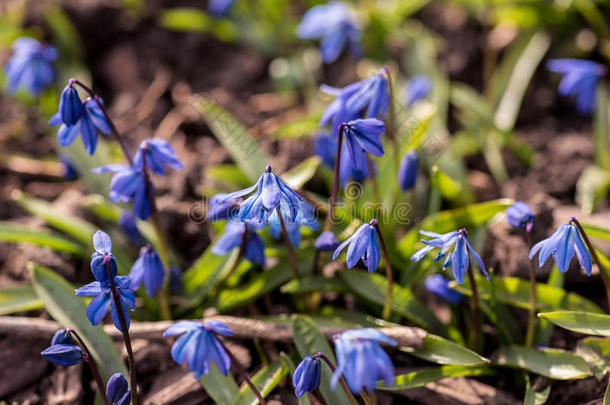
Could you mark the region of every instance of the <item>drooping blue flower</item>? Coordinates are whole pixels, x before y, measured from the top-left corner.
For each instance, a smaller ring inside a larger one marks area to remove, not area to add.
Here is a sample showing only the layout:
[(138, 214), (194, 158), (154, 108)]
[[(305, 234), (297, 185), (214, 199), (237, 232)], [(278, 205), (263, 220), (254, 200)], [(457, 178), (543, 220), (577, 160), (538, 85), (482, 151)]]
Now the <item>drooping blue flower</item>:
[[(483, 262), (479, 255), (473, 248), (467, 238), (467, 233), (465, 229), (451, 232), (444, 234), (438, 234), (433, 232), (421, 231), (420, 234), (433, 238), (429, 240), (421, 240), (426, 246), (415, 253), (410, 259), (414, 261), (419, 261), (430, 251), (435, 248), (441, 249), (434, 260), (437, 261), (444, 257), (443, 269), (452, 267), (455, 280), (460, 284), (463, 284), (465, 274), (469, 266), (469, 251), (475, 259), (480, 269), (489, 281), (490, 279), (489, 275), (486, 270)], [(453, 252), (449, 252), (450, 248), (455, 245)]]
[(131, 289), (135, 291), (144, 281), (146, 292), (150, 297), (154, 297), (162, 288), (166, 272), (162, 261), (158, 253), (157, 253), (150, 244), (140, 250), (140, 256), (136, 261), (132, 267), (129, 275), (131, 279)]
[(321, 380), (321, 362), (319, 358), (315, 356), (309, 355), (302, 360), (296, 368), (293, 376), (292, 383), (295, 388), (295, 395), (299, 398), (308, 392), (314, 392), (319, 388)]
[(408, 107), (411, 107), (416, 102), (426, 97), (430, 92), (432, 87), (432, 83), (430, 79), (426, 76), (422, 75), (417, 75), (411, 78), (405, 85), (404, 91), (405, 95), (405, 100)]
[(323, 62), (328, 64), (336, 61), (347, 43), (353, 57), (360, 57), (362, 53), (360, 42), (362, 33), (361, 30), (347, 8), (341, 3), (337, 1), (332, 1), (324, 5), (315, 6), (306, 12), (300, 24), (297, 29), (298, 36), (302, 39), (321, 39), (320, 48)]
[(278, 207), (282, 213), (287, 213), (288, 220), (295, 222), (303, 199), (277, 176), (272, 170), (269, 164), (266, 170), (259, 178), (256, 184), (248, 188), (227, 194), (223, 197), (218, 199), (219, 202), (227, 201), (246, 196), (256, 190), (256, 193), (247, 198), (240, 206), (238, 217), (240, 221), (256, 224), (266, 224), (270, 214)]
[(82, 349), (76, 345), (70, 333), (65, 329), (60, 329), (55, 334), (52, 340), (50, 347), (41, 352), (41, 355), (48, 360), (57, 365), (64, 366), (70, 366), (79, 363), (83, 358)]
[(243, 254), (245, 258), (254, 263), (264, 266), (265, 262), (264, 247), (264, 243), (260, 236), (253, 230), (252, 226), (239, 222), (228, 222), (225, 228), (225, 232), (222, 236), (212, 248), (212, 252), (217, 255), (224, 255), (242, 244), (245, 233), (247, 229), (245, 247)]
[(368, 118), (384, 119), (390, 105), (389, 86), (384, 71), (381, 72), (354, 84), (359, 88), (349, 96), (345, 102), (346, 109), (351, 113)]
[(348, 106), (348, 102), (354, 94), (360, 90), (362, 82), (355, 82), (343, 88), (337, 88), (326, 85), (320, 86), (320, 90), (325, 93), (334, 96), (335, 98), (326, 108), (320, 120), (319, 125), (323, 127), (330, 124), (331, 134), (336, 137), (338, 134), (340, 124), (360, 118), (361, 111), (349, 109)]
[[(145, 175), (142, 170), (132, 166), (114, 164), (108, 165), (93, 169), (93, 173), (104, 173), (109, 172), (116, 173), (111, 179), (109, 197), (112, 202), (128, 202), (133, 201), (133, 213), (140, 219), (145, 220), (150, 216), (152, 209), (152, 204), (149, 197)], [(154, 194), (154, 186), (150, 184), (152, 189), (150, 194)]]
[[(118, 312), (113, 299), (110, 280), (102, 281), (96, 281), (88, 284), (80, 288), (75, 291), (76, 295), (82, 297), (94, 297), (89, 304), (87, 310), (87, 315), (89, 319), (94, 326), (100, 323), (107, 314), (110, 306), (112, 320), (119, 331), (122, 331)], [(115, 286), (119, 292), (119, 298), (128, 329), (129, 329), (130, 319), (128, 309), (135, 310), (136, 305), (134, 292), (130, 288), (131, 281), (129, 276), (116, 276), (114, 279)]]
[(366, 157), (365, 152), (378, 157), (383, 156), (384, 152), (383, 146), (381, 142), (381, 136), (385, 131), (385, 127), (382, 121), (372, 118), (353, 120), (343, 124), (344, 139), (349, 155), (348, 159), (351, 158), (356, 169), (362, 171), (366, 165)]
[(182, 335), (175, 342), (172, 347), (171, 352), (172, 358), (179, 364), (187, 363), (190, 371), (194, 373), (196, 378), (209, 373), (211, 363), (215, 363), (221, 373), (227, 376), (231, 363), (231, 359), (216, 334), (232, 337), (233, 333), (229, 327), (220, 321), (211, 320), (206, 322), (188, 321), (180, 321), (169, 327), (163, 334), (164, 337)]
[(108, 280), (108, 272), (106, 267), (109, 263), (111, 269), (112, 277), (116, 276), (118, 271), (116, 259), (112, 253), (112, 242), (109, 236), (104, 232), (98, 229), (93, 236), (93, 244), (95, 252), (92, 254), (91, 258), (90, 267), (95, 279), (100, 282), (104, 282)]
[(131, 400), (131, 391), (125, 378), (121, 373), (114, 373), (110, 378), (107, 383), (106, 392), (106, 396), (109, 401), (111, 405), (129, 405)]
[(525, 202), (518, 201), (507, 208), (506, 213), (509, 224), (515, 227), (523, 229), (530, 233), (535, 221), (535, 216), (531, 208)]
[(327, 252), (335, 250), (339, 246), (339, 242), (336, 237), (332, 231), (323, 231), (320, 235), (316, 240), (315, 245), (316, 249), (320, 251)]
[(373, 219), (369, 224), (363, 224), (347, 239), (337, 247), (333, 255), (333, 260), (335, 260), (346, 246), (349, 245), (347, 252), (346, 261), (347, 268), (350, 269), (356, 265), (361, 258), (369, 273), (375, 272), (380, 262), (380, 248), (375, 225), (377, 221)]
[(228, 220), (235, 218), (239, 212), (239, 208), (240, 204), (243, 200), (241, 198), (231, 199), (224, 199), (228, 195), (225, 193), (220, 193), (211, 197), (209, 201), (209, 208), (207, 214), (207, 219), (211, 221)]
[(425, 281), (425, 285), (426, 289), (441, 298), (453, 304), (458, 304), (463, 300), (463, 295), (457, 291), (450, 288), (449, 285), (450, 280), (443, 276), (439, 274), (435, 274), (428, 277)]
[(183, 165), (179, 158), (175, 154), (174, 150), (168, 142), (159, 138), (153, 138), (142, 141), (134, 158), (134, 166), (141, 169), (143, 162), (143, 152), (145, 157), (146, 167), (156, 174), (162, 176), (166, 174), (165, 164), (175, 170), (183, 170)]
[(62, 169), (62, 176), (65, 181), (71, 181), (75, 180), (79, 178), (79, 173), (77, 169), (72, 162), (68, 156), (64, 154), (60, 154), (58, 159), (61, 165)]
[(547, 68), (552, 71), (564, 75), (559, 85), (559, 93), (564, 96), (572, 96), (576, 97), (576, 108), (579, 113), (585, 114), (589, 114), (594, 110), (596, 103), (596, 88), (600, 78), (606, 75), (607, 71), (606, 67), (591, 61), (578, 59), (550, 59), (547, 64)]
[(123, 211), (119, 217), (118, 224), (134, 245), (139, 246), (144, 245), (145, 241), (137, 226), (136, 218), (131, 211)]
[[(342, 149), (342, 154), (340, 170), (340, 184), (344, 186), (351, 181), (361, 182), (362, 181), (369, 177), (368, 165), (364, 164), (360, 169), (356, 168), (353, 160), (349, 158), (349, 153), (347, 149), (347, 145), (343, 142)], [(324, 163), (333, 169), (336, 155), (337, 143), (337, 135), (327, 134), (320, 134), (316, 137), (315, 144), (315, 151), (317, 155), (321, 157)]]
[(577, 226), (570, 224), (563, 224), (548, 238), (541, 241), (534, 245), (530, 251), (529, 255), (530, 261), (539, 251), (539, 266), (542, 267), (549, 257), (552, 256), (560, 272), (567, 272), (570, 262), (575, 252), (581, 268), (585, 270), (588, 276), (591, 274), (592, 266), (592, 261), (591, 256), (579, 232)]
[[(314, 208), (309, 204), (303, 201), (294, 222), (287, 219), (288, 215), (283, 213), (284, 222), (292, 245), (298, 248), (300, 246), (301, 238), (301, 226), (304, 226), (314, 231), (319, 230), (319, 225), (314, 215)], [(280, 219), (276, 210), (269, 216), (269, 231), (272, 238), (278, 240), (281, 238), (282, 234)]]
[(379, 344), (384, 343), (394, 346), (398, 345), (395, 341), (380, 331), (375, 329), (364, 328), (345, 331), (335, 338), (335, 350), (338, 366), (331, 379), (331, 388), (335, 390), (339, 379), (342, 375), (352, 393), (360, 393), (365, 388), (370, 391), (374, 390), (379, 380), (383, 380), (387, 386), (392, 386), (394, 378), (394, 367), (390, 358)]
[(75, 125), (85, 113), (85, 111), (83, 103), (79, 96), (78, 92), (74, 87), (74, 81), (70, 80), (68, 84), (61, 93), (59, 107), (59, 112), (62, 122), (68, 126)]
[(98, 134), (98, 130), (106, 135), (110, 133), (110, 127), (99, 104), (104, 102), (100, 99), (95, 99), (87, 98), (84, 103), (84, 112), (74, 125), (69, 125), (63, 122), (61, 111), (54, 115), (48, 123), (53, 126), (62, 124), (57, 133), (59, 144), (64, 147), (73, 143), (80, 133), (84, 147), (89, 155), (93, 155), (97, 146)]
[(182, 274), (179, 268), (175, 266), (171, 266), (169, 274), (170, 274), (169, 281), (169, 289), (170, 295), (179, 295), (181, 291), (182, 287)]
[(35, 97), (39, 96), (41, 92), (51, 84), (55, 77), (55, 71), (52, 63), (57, 59), (58, 53), (55, 47), (47, 45), (28, 37), (20, 37), (13, 44), (14, 53), (6, 65), (4, 70), (6, 74), (8, 86), (7, 91), (11, 94), (15, 94), (18, 90), (23, 89)]
[(403, 157), (400, 164), (398, 174), (398, 183), (402, 190), (406, 191), (412, 189), (415, 185), (419, 169), (419, 157), (415, 151), (408, 151)]
[(229, 12), (234, 3), (234, 0), (211, 0), (208, 2), (207, 9), (208, 13), (215, 17), (219, 17), (226, 16)]
[(59, 329), (54, 335), (51, 343), (52, 345), (61, 344), (65, 344), (74, 345), (75, 343), (74, 339), (72, 337), (71, 333), (66, 329)]

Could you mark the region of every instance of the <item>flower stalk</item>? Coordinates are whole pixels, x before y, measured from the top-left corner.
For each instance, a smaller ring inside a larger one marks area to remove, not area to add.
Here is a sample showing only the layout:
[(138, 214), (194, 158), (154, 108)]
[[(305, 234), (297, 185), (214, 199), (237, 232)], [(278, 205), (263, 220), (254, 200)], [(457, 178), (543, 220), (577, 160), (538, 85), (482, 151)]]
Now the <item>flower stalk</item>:
[(392, 305), (393, 275), (393, 271), (391, 266), (390, 259), (386, 245), (381, 231), (377, 219), (370, 222), (372, 222), (377, 232), (385, 264), (386, 272), (387, 285), (386, 298), (385, 303), (383, 308), (382, 317), (385, 320), (389, 320), (391, 315)]
[(282, 236), (286, 246), (288, 255), (292, 270), (294, 275), (297, 280), (300, 278), (297, 259), (296, 260), (296, 255), (292, 244), (290, 240), (289, 234), (286, 228), (284, 220), (278, 205), (278, 207), (276, 207), (276, 211), (278, 215), (281, 227), (282, 232)]
[(101, 396), (104, 404), (108, 405), (109, 403), (106, 394), (105, 385), (101, 377), (100, 373), (94, 360), (88, 348), (77, 332), (72, 329), (73, 328), (69, 328), (65, 331), (72, 334), (78, 342), (84, 352), (83, 355), (83, 360), (88, 363)]
[[(358, 405), (358, 403), (353, 395), (349, 389), (345, 380), (342, 375), (339, 379), (339, 382), (347, 397), (352, 405)], [(318, 352), (315, 357), (322, 359), (328, 366), (333, 373), (336, 371), (336, 368), (327, 356), (320, 352)]]
[(477, 285), (472, 267), (469, 263), (467, 271), (472, 292), (471, 303), (471, 315), (470, 340), (472, 348), (476, 351), (480, 351), (482, 328), (480, 312), (480, 300)]
[(336, 156), (335, 162), (333, 182), (329, 204), (328, 212), (324, 228), (325, 231), (329, 231), (334, 223), (334, 216), (335, 208), (339, 185), (340, 177), (340, 170), (342, 146), (344, 134), (345, 125), (341, 124), (339, 127)]

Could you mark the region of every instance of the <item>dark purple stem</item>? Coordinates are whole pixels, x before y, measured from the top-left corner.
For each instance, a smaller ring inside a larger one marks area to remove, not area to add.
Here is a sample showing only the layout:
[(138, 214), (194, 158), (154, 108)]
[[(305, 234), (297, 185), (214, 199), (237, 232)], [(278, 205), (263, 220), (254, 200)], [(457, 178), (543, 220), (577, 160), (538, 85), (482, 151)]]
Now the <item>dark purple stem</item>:
[(341, 124), (339, 127), (336, 155), (334, 173), (333, 183), (331, 191), (331, 195), (329, 201), (329, 207), (326, 221), (324, 229), (326, 231), (330, 230), (334, 221), (334, 214), (338, 190), (339, 186), (341, 157), (342, 145), (344, 133), (344, 128), (346, 124)]
[(383, 310), (382, 315), (384, 320), (389, 320), (391, 313), (392, 308), (392, 304), (393, 280), (393, 273), (390, 261), (389, 254), (385, 242), (377, 220), (374, 219), (369, 223), (374, 226), (377, 232), (379, 240), (381, 246), (385, 264), (386, 271), (387, 285), (386, 299)]
[(68, 328), (66, 331), (74, 336), (78, 342), (84, 352), (83, 356), (83, 360), (87, 362), (91, 370), (97, 385), (104, 404), (109, 405), (105, 390), (105, 385), (102, 379), (96, 364), (88, 348), (77, 332), (72, 329), (73, 328)]
[[(342, 375), (339, 379), (339, 383), (340, 383), (346, 395), (350, 401), (352, 405), (358, 405), (358, 403), (349, 389), (345, 380)], [(320, 352), (318, 352), (314, 357), (320, 358), (326, 363), (333, 373), (336, 371), (336, 368), (327, 356)]]

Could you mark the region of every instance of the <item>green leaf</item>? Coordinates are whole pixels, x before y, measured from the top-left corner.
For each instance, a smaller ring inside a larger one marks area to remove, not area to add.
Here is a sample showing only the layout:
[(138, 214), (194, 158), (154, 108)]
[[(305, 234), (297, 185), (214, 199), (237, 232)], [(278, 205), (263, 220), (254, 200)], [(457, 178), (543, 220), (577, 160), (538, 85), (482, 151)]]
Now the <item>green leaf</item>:
[(203, 298), (207, 296), (210, 291), (218, 285), (232, 266), (238, 253), (224, 255), (220, 256), (213, 253), (212, 248), (219, 238), (216, 238), (193, 265), (188, 270), (183, 273), (182, 279), (184, 294), (191, 298)]
[[(435, 331), (442, 335), (447, 335), (446, 328), (427, 307), (420, 303), (410, 290), (395, 283), (393, 285), (393, 294), (392, 311), (405, 317), (416, 324), (428, 330)], [(385, 303), (386, 295), (387, 282), (386, 278), (379, 274), (375, 273), (370, 274), (362, 271), (352, 270), (338, 272), (341, 278), (353, 293), (369, 301), (381, 306)]]
[(193, 8), (174, 8), (162, 11), (160, 25), (166, 28), (179, 31), (184, 31), (205, 32), (209, 31), (212, 20), (208, 14), (199, 9)]
[(36, 293), (32, 286), (28, 285), (22, 285), (24, 286), (7, 287), (0, 289), (0, 315), (6, 315), (18, 312), (23, 312), (42, 308), (43, 304)]
[(594, 114), (594, 144), (595, 160), (596, 164), (605, 169), (609, 169), (610, 164), (608, 156), (609, 109), (608, 102), (607, 89), (604, 81), (600, 81), (596, 87), (597, 98), (596, 101), (596, 106)]
[(541, 390), (537, 391), (532, 386), (530, 380), (530, 376), (525, 372), (526, 387), (526, 391), (524, 399), (524, 405), (544, 405), (548, 399), (551, 389), (551, 385), (549, 384), (544, 385)]
[(579, 341), (575, 352), (584, 359), (589, 365), (596, 378), (600, 381), (610, 370), (610, 340), (604, 338), (589, 337), (591, 338), (586, 338)]
[[(269, 395), (274, 388), (281, 382), (288, 373), (288, 369), (282, 360), (278, 359), (270, 364), (263, 366), (251, 379), (253, 383), (259, 390), (263, 398)], [(233, 403), (233, 405), (255, 405), (259, 403), (253, 392), (250, 389), (248, 385), (243, 383), (238, 396)]]
[(579, 333), (600, 336), (610, 336), (610, 315), (596, 313), (572, 311), (557, 311), (555, 312), (538, 313), (538, 317), (546, 319), (558, 326)]
[(489, 360), (468, 349), (457, 344), (449, 340), (434, 335), (428, 334), (424, 339), (423, 344), (421, 348), (413, 348), (403, 347), (401, 350), (428, 361), (440, 364), (463, 366), (474, 366), (489, 363)]
[(303, 116), (282, 124), (277, 127), (272, 133), (271, 135), (278, 139), (291, 139), (309, 137), (320, 129), (319, 122), (322, 114), (316, 113)]
[(345, 292), (349, 291), (345, 283), (341, 279), (335, 278), (330, 278), (322, 276), (311, 276), (307, 277), (304, 277), (300, 279), (295, 279), (290, 281), (281, 287), (280, 291), (285, 294), (298, 294), (315, 292), (328, 291)]
[(253, 137), (246, 126), (225, 109), (217, 104), (208, 97), (199, 95), (196, 99), (193, 104), (220, 143), (225, 147), (237, 165), (252, 182), (257, 181), (260, 176), (265, 170), (267, 164), (271, 162), (271, 159), (262, 149), (259, 141)]
[(82, 245), (61, 236), (42, 229), (33, 229), (29, 227), (17, 224), (2, 221), (0, 224), (0, 241), (15, 243), (28, 243), (43, 247), (47, 247), (58, 252), (66, 252), (78, 257), (84, 256), (84, 250)]
[(602, 198), (607, 194), (610, 189), (610, 173), (609, 171), (598, 166), (588, 166), (581, 174), (576, 185), (576, 200), (579, 204), (583, 212), (590, 213), (594, 210)]
[(218, 405), (232, 405), (234, 400), (239, 395), (239, 388), (233, 377), (230, 373), (226, 376), (221, 373), (215, 363), (212, 363), (208, 375), (202, 375), (199, 381), (207, 393), (214, 401)]
[(385, 391), (395, 391), (411, 389), (423, 386), (428, 383), (438, 381), (445, 378), (467, 377), (491, 375), (497, 373), (490, 367), (445, 366), (428, 368), (401, 375), (395, 377), (392, 387), (386, 387), (383, 381), (378, 384), (377, 389)]
[[(326, 338), (318, 329), (314, 323), (309, 317), (303, 316), (296, 316), (293, 321), (293, 326), (294, 342), (297, 349), (302, 358), (319, 352), (327, 356), (334, 365), (337, 364), (334, 354)], [(330, 390), (330, 382), (332, 374), (327, 365), (323, 364), (321, 370), (321, 384), (319, 389), (328, 404), (345, 405), (351, 405), (344, 392), (340, 389)]]
[(609, 382), (605, 391), (603, 399), (603, 404), (601, 405), (610, 405), (610, 384)]
[(318, 156), (314, 156), (307, 159), (292, 169), (285, 173), (281, 176), (285, 183), (293, 189), (299, 189), (303, 187), (315, 174), (321, 162), (320, 158)]
[(113, 374), (118, 372), (128, 375), (126, 367), (112, 341), (105, 333), (101, 325), (93, 326), (86, 315), (87, 307), (83, 299), (76, 296), (73, 287), (64, 279), (51, 270), (35, 264), (31, 264), (30, 268), (33, 286), (36, 292), (44, 304), (46, 309), (52, 317), (64, 327), (71, 327), (78, 333), (88, 347), (100, 370), (103, 380), (107, 381)]
[(507, 346), (499, 350), (497, 363), (502, 365), (519, 368), (544, 376), (551, 379), (561, 380), (578, 379), (589, 377), (592, 373), (583, 358), (572, 353), (557, 349), (543, 349), (539, 350), (520, 346)]
[(208, 177), (216, 182), (229, 185), (238, 188), (245, 188), (251, 186), (251, 181), (240, 168), (232, 164), (222, 164), (220, 165), (215, 165), (208, 168), (206, 173)]
[(431, 186), (439, 190), (442, 195), (449, 200), (464, 203), (469, 203), (474, 200), (474, 196), (465, 183), (461, 183), (447, 175), (436, 166), (432, 166), (431, 173), (432, 171), (430, 182)]

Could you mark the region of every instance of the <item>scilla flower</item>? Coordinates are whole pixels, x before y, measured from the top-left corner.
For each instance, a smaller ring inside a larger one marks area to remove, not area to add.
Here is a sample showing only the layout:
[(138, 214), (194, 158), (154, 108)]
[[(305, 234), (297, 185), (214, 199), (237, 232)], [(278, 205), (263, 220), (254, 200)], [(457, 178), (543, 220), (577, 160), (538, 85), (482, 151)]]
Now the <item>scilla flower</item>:
[(229, 220), (237, 216), (239, 209), (239, 205), (244, 200), (240, 198), (232, 199), (224, 199), (228, 195), (225, 193), (220, 193), (211, 197), (209, 201), (209, 208), (207, 214), (207, 219), (211, 221), (225, 220)]
[(525, 202), (518, 201), (513, 204), (507, 208), (506, 213), (509, 224), (517, 228), (520, 228), (530, 232), (533, 226), (535, 221), (535, 217), (533, 212), (531, 208)]
[(576, 226), (570, 222), (569, 224), (563, 224), (548, 238), (539, 242), (531, 248), (529, 255), (530, 261), (539, 252), (539, 266), (542, 267), (549, 257), (552, 256), (560, 272), (567, 272), (570, 262), (575, 252), (581, 268), (585, 270), (588, 276), (591, 274), (592, 266), (592, 259)]
[(84, 112), (76, 122), (70, 125), (63, 121), (60, 103), (60, 111), (51, 118), (49, 124), (53, 126), (62, 124), (57, 133), (59, 144), (64, 147), (73, 143), (80, 133), (84, 147), (88, 154), (92, 155), (95, 151), (97, 145), (98, 135), (98, 130), (105, 134), (110, 134), (110, 127), (98, 103), (104, 102), (100, 99), (94, 99), (88, 98), (84, 103)]
[[(102, 173), (111, 172), (116, 174), (111, 179), (109, 197), (112, 202), (128, 202), (133, 201), (133, 214), (145, 221), (150, 216), (152, 209), (152, 204), (149, 197), (146, 179), (142, 170), (134, 166), (114, 164), (108, 165), (93, 169), (93, 173)], [(149, 192), (155, 193), (154, 189)]]
[[(437, 261), (444, 257), (443, 270), (448, 267), (452, 267), (455, 280), (460, 284), (463, 284), (465, 274), (469, 266), (469, 250), (475, 259), (480, 269), (489, 281), (490, 279), (489, 275), (486, 270), (483, 262), (479, 255), (473, 248), (467, 238), (467, 233), (465, 229), (451, 232), (444, 234), (438, 234), (433, 232), (419, 231), (422, 235), (434, 238), (429, 240), (421, 240), (426, 246), (414, 254), (410, 259), (414, 261), (419, 261), (430, 251), (435, 248), (441, 249), (434, 260)], [(455, 246), (453, 252), (449, 252), (452, 246)]]
[(212, 248), (212, 252), (217, 255), (224, 255), (242, 244), (245, 236), (245, 248), (243, 254), (245, 258), (254, 263), (264, 266), (265, 262), (264, 247), (264, 243), (260, 236), (256, 233), (251, 225), (238, 222), (228, 222), (225, 228), (225, 232)]
[[(332, 168), (335, 162), (337, 145), (337, 136), (327, 133), (317, 135), (315, 142), (315, 153), (322, 158), (323, 162), (328, 166)], [(354, 166), (354, 160), (347, 158), (341, 158), (340, 175), (340, 184), (343, 186), (352, 181), (361, 182), (369, 177), (368, 164), (361, 165), (362, 167), (358, 169)], [(343, 142), (342, 149), (342, 156), (349, 156), (348, 154), (347, 145)]]
[(65, 329), (61, 329), (54, 334), (50, 347), (41, 352), (42, 356), (53, 363), (60, 366), (69, 366), (77, 364), (83, 360), (83, 354), (81, 348), (76, 345), (69, 332)]
[(553, 59), (548, 61), (547, 66), (549, 70), (564, 75), (559, 85), (559, 93), (564, 96), (575, 96), (577, 100), (576, 107), (578, 112), (585, 114), (589, 114), (594, 110), (596, 103), (596, 91), (598, 80), (607, 73), (606, 67), (591, 61), (576, 59)]
[[(301, 238), (301, 226), (304, 226), (314, 231), (319, 230), (319, 225), (314, 215), (314, 209), (309, 203), (302, 202), (297, 217), (294, 222), (285, 219), (284, 222), (292, 245), (297, 248), (300, 246)], [(276, 240), (280, 239), (282, 233), (280, 220), (276, 210), (274, 211), (269, 218), (269, 231), (272, 238)], [(283, 215), (283, 219), (287, 217), (287, 215)]]
[(268, 165), (265, 172), (259, 178), (256, 184), (248, 188), (225, 195), (219, 202), (232, 200), (236, 198), (243, 197), (251, 193), (256, 190), (256, 193), (252, 195), (242, 203), (237, 217), (244, 222), (251, 222), (257, 224), (266, 224), (269, 216), (275, 208), (279, 208), (282, 213), (288, 213), (287, 220), (294, 222), (298, 214), (300, 205), (303, 200), (300, 196), (281, 180), (272, 170), (270, 165)]
[(361, 258), (363, 263), (366, 266), (369, 273), (374, 273), (380, 263), (380, 248), (375, 227), (376, 220), (371, 220), (370, 224), (363, 224), (347, 239), (337, 247), (333, 255), (333, 260), (336, 259), (344, 248), (349, 245), (347, 252), (346, 262), (348, 269), (353, 268)]
[(417, 178), (419, 167), (419, 157), (415, 151), (408, 151), (403, 157), (400, 163), (398, 174), (398, 182), (401, 189), (405, 191), (412, 189), (415, 185)]
[(213, 320), (208, 322), (186, 321), (180, 321), (169, 327), (163, 334), (164, 337), (181, 335), (175, 342), (172, 347), (171, 352), (172, 358), (179, 364), (187, 363), (190, 371), (194, 373), (196, 378), (209, 373), (211, 363), (215, 363), (221, 373), (227, 376), (231, 363), (231, 359), (216, 334), (232, 337), (233, 333), (229, 327), (222, 322)]
[(226, 16), (229, 12), (234, 3), (234, 0), (210, 0), (207, 6), (207, 10), (211, 15), (215, 17), (219, 17)]
[(332, 231), (323, 231), (320, 235), (316, 240), (315, 245), (316, 249), (320, 251), (327, 252), (335, 250), (339, 245), (339, 243), (336, 237)]
[(463, 295), (457, 291), (450, 288), (449, 285), (450, 280), (443, 276), (439, 274), (435, 274), (428, 277), (425, 281), (425, 285), (426, 289), (434, 294), (439, 297), (453, 304), (458, 304), (463, 300)]
[(350, 100), (353, 95), (360, 90), (361, 82), (357, 82), (349, 85), (343, 88), (336, 88), (331, 86), (325, 85), (320, 86), (320, 90), (324, 93), (334, 96), (335, 98), (325, 109), (319, 123), (320, 126), (326, 126), (330, 124), (331, 128), (331, 135), (337, 136), (340, 124), (359, 118), (360, 118), (360, 111), (356, 110), (352, 110), (347, 107), (348, 100)]
[(295, 395), (299, 398), (308, 392), (314, 392), (319, 388), (321, 380), (321, 361), (317, 356), (308, 355), (297, 366), (293, 376), (292, 383), (295, 388)]
[(347, 149), (356, 169), (361, 171), (366, 165), (366, 152), (374, 156), (381, 157), (384, 153), (383, 146), (381, 142), (381, 136), (385, 131), (384, 123), (374, 118), (358, 119), (342, 124), (345, 138), (345, 142)]
[(112, 242), (108, 234), (98, 229), (93, 236), (93, 244), (95, 252), (92, 255), (90, 265), (92, 273), (97, 281), (103, 282), (108, 280), (107, 264), (109, 263), (113, 277), (116, 276), (118, 271), (116, 259), (112, 253)]
[[(110, 306), (112, 320), (119, 331), (122, 331), (118, 313), (112, 295), (110, 280), (102, 281), (95, 281), (80, 288), (75, 291), (76, 295), (82, 297), (94, 297), (89, 304), (87, 310), (87, 315), (89, 319), (94, 326), (100, 323), (107, 314)], [(127, 328), (129, 328), (130, 320), (128, 309), (135, 310), (136, 305), (134, 292), (130, 288), (131, 281), (129, 276), (115, 276), (114, 283), (118, 291), (123, 313), (127, 324)]]
[(144, 153), (147, 168), (151, 170), (154, 173), (161, 176), (166, 174), (166, 165), (175, 170), (183, 170), (183, 164), (175, 154), (174, 150), (168, 142), (159, 138), (152, 138), (141, 142), (140, 146), (134, 157), (134, 166), (138, 168), (142, 168), (143, 160), (142, 156)]
[(360, 41), (362, 33), (348, 9), (341, 3), (337, 1), (332, 1), (327, 4), (316, 6), (306, 12), (297, 30), (298, 36), (303, 39), (316, 39), (321, 38), (320, 49), (324, 63), (331, 63), (337, 60), (346, 44), (347, 43), (353, 56), (359, 57), (361, 53)]
[(74, 87), (74, 81), (70, 80), (68, 84), (62, 92), (60, 97), (59, 112), (62, 122), (69, 126), (76, 124), (85, 113), (83, 103), (78, 94), (78, 92)]
[(432, 81), (426, 76), (422, 75), (418, 75), (412, 77), (405, 85), (405, 98), (407, 106), (410, 107), (416, 102), (424, 98), (428, 95), (430, 91), (432, 86)]
[(145, 242), (145, 240), (138, 228), (135, 216), (129, 211), (123, 211), (120, 216), (118, 220), (118, 224), (134, 245), (138, 246), (142, 246)]
[(359, 88), (346, 99), (346, 107), (349, 112), (360, 115), (362, 112), (364, 117), (369, 118), (374, 118), (383, 119), (387, 112), (390, 104), (388, 83), (385, 75), (383, 71), (375, 75), (355, 84)]
[(52, 46), (43, 44), (31, 38), (25, 37), (21, 37), (13, 43), (14, 54), (9, 60), (4, 69), (7, 77), (8, 86), (7, 90), (11, 95), (21, 89), (25, 90), (33, 96), (38, 97), (42, 91), (48, 87), (52, 82), (55, 76), (55, 72), (53, 66), (53, 62), (57, 59), (58, 53), (56, 49)]
[(162, 288), (166, 272), (159, 254), (158, 254), (150, 244), (140, 250), (140, 256), (136, 261), (132, 267), (129, 275), (131, 279), (131, 289), (135, 291), (138, 289), (142, 282), (144, 282), (147, 294), (151, 297), (155, 296), (158, 291)]
[(392, 386), (394, 378), (394, 369), (391, 359), (379, 344), (384, 343), (394, 346), (398, 345), (395, 341), (376, 329), (363, 328), (345, 331), (335, 338), (335, 349), (338, 366), (331, 379), (331, 386), (334, 390), (342, 374), (350, 390), (354, 393), (360, 393), (365, 388), (370, 391), (374, 390), (378, 381), (382, 379), (387, 386)]
[(131, 392), (128, 385), (127, 381), (124, 376), (120, 373), (114, 373), (108, 381), (106, 389), (106, 395), (111, 405), (129, 405), (131, 400)]

